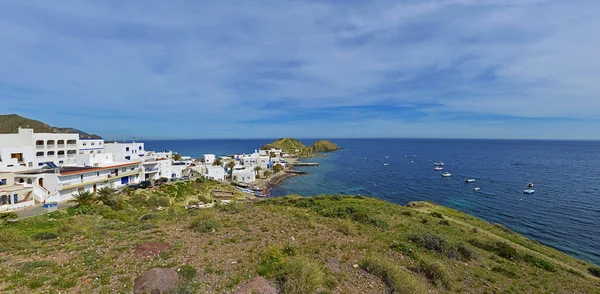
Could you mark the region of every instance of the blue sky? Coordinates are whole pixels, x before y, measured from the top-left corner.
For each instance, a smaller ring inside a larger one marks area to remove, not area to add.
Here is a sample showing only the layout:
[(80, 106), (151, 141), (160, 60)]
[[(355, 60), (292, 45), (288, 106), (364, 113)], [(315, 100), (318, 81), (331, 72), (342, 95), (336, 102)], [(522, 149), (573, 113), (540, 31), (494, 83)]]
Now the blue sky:
[(90, 1), (9, 0), (0, 2), (0, 113), (15, 113), (59, 126), (69, 126), (100, 134), (107, 138), (266, 138), (287, 136), (300, 137), (400, 137), (600, 139), (600, 17), (600, 1), (473, 0), (289, 1)]

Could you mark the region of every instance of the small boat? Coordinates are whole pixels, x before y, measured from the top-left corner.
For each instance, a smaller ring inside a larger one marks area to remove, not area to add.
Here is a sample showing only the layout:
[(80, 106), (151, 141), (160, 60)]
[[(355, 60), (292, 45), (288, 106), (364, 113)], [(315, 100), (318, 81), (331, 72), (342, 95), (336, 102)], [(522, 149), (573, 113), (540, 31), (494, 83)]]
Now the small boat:
[(405, 156), (403, 157), (405, 158), (409, 158), (411, 157), (407, 155)]
[(384, 163), (383, 166), (389, 166), (389, 164), (388, 163)]
[(530, 182), (530, 183), (527, 184), (527, 187), (531, 188), (535, 185), (534, 184)]
[(259, 197), (267, 197), (267, 195), (260, 192), (256, 192), (255, 191), (254, 196)]
[(433, 164), (435, 165), (433, 166), (444, 166), (444, 163), (442, 162), (438, 162)]
[(436, 166), (435, 168), (434, 166), (434, 170), (437, 171), (441, 171), (444, 169), (441, 167)]
[(463, 182), (467, 183), (471, 183), (475, 182), (475, 179), (465, 179), (465, 181)]
[(476, 187), (472, 190), (477, 191), (481, 190), (480, 189), (479, 187)]
[(533, 189), (526, 189), (522, 192), (524, 192), (524, 194), (532, 194), (536, 191)]
[(388, 159), (391, 157), (387, 156), (384, 158)]
[(414, 163), (414, 161), (411, 161), (411, 163)]
[(452, 174), (448, 172), (444, 172), (443, 174), (442, 172), (442, 177), (450, 177), (451, 175)]

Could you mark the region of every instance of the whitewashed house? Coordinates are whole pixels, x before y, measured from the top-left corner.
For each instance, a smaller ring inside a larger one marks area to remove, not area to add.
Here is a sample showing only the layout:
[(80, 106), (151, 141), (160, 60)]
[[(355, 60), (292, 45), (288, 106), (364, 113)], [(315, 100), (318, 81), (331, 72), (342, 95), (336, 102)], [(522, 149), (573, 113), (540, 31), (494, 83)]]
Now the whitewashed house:
[(87, 154), (104, 153), (104, 139), (98, 138), (99, 139), (93, 138), (80, 138), (78, 142), (79, 155), (80, 154)]
[(14, 173), (0, 173), (0, 212), (3, 212), (35, 205), (35, 201), (33, 195), (33, 189), (30, 181), (29, 185), (25, 180), (21, 183), (15, 183), (15, 178)]
[(216, 179), (214, 180), (224, 181), (226, 178), (226, 173), (223, 167), (219, 166), (205, 165), (206, 171), (204, 175), (207, 178)]
[(232, 178), (236, 181), (246, 183), (251, 183), (255, 181), (256, 177), (255, 170), (251, 167), (234, 167), (233, 171), (232, 172)]
[(134, 142), (122, 143), (114, 142), (112, 143), (104, 143), (104, 152), (113, 154), (113, 161), (118, 162), (138, 161), (145, 156), (144, 143), (138, 143)]
[(216, 159), (216, 155), (212, 154), (204, 154), (204, 163), (208, 165), (212, 165)]

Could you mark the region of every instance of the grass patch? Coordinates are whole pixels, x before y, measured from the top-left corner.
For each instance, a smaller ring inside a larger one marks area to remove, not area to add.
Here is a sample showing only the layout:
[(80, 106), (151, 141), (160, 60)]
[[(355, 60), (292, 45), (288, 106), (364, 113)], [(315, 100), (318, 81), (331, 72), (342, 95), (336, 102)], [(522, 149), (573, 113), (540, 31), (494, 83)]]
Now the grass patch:
[(421, 274), (429, 280), (430, 282), (438, 287), (443, 287), (449, 289), (451, 285), (448, 270), (440, 263), (436, 261), (426, 260), (421, 260), (417, 268), (417, 272)]
[(598, 267), (589, 267), (588, 270), (589, 273), (596, 277), (599, 277), (600, 279), (600, 268)]
[(494, 266), (492, 269), (492, 271), (500, 274), (506, 277), (511, 278), (517, 278), (518, 276), (517, 274), (512, 271), (509, 270), (499, 266)]
[(456, 244), (449, 243), (445, 238), (439, 235), (433, 234), (413, 234), (408, 237), (408, 240), (416, 244), (421, 247), (447, 256), (456, 260), (469, 261), (475, 258), (475, 254), (473, 250), (464, 244), (460, 243)]
[(472, 239), (467, 241), (474, 246), (487, 251), (492, 252), (499, 256), (509, 260), (519, 260), (520, 256), (516, 249), (512, 247), (512, 246), (505, 242), (487, 242), (476, 239)]
[(406, 256), (408, 256), (412, 258), (416, 258), (416, 254), (414, 250), (412, 248), (405, 244), (398, 242), (394, 241), (390, 247), (393, 250), (401, 253)]
[(181, 279), (185, 281), (190, 281), (194, 280), (197, 275), (197, 270), (195, 267), (186, 264), (178, 268), (177, 271)]
[(557, 269), (554, 264), (551, 263), (545, 260), (529, 254), (525, 254), (524, 256), (523, 254), (523, 259), (525, 262), (550, 272), (555, 272), (558, 270)]
[(358, 233), (356, 229), (351, 223), (345, 222), (341, 222), (336, 226), (336, 230), (347, 236), (354, 236)]
[(427, 293), (425, 288), (413, 274), (407, 271), (403, 270), (387, 258), (384, 257), (371, 255), (363, 259), (360, 264), (361, 268), (369, 273), (378, 277), (384, 282), (386, 283), (393, 293), (408, 294)]
[(324, 284), (325, 278), (325, 274), (321, 265), (316, 262), (305, 257), (299, 257), (283, 264), (283, 266), (277, 274), (277, 280), (283, 293), (296, 294), (313, 293)]
[(38, 261), (34, 261), (24, 262), (17, 265), (17, 267), (21, 270), (25, 270), (25, 271), (46, 267), (52, 267), (56, 265), (56, 263), (50, 261), (40, 260)]
[(40, 232), (35, 234), (31, 237), (35, 240), (49, 240), (58, 238), (58, 235), (54, 233), (48, 232)]
[(429, 214), (433, 217), (440, 218), (440, 219), (444, 219), (443, 215), (441, 213), (437, 212), (432, 212)]
[(200, 211), (195, 219), (191, 222), (190, 227), (193, 231), (200, 233), (206, 233), (215, 232), (219, 230), (221, 226), (221, 222), (217, 217), (215, 211), (211, 209), (206, 209)]

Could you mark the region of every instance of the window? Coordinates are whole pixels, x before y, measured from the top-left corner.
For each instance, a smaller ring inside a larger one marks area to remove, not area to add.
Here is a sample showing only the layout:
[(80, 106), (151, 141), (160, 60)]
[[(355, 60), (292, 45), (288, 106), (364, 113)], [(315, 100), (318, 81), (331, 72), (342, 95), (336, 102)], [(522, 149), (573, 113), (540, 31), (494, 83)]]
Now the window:
[(43, 156), (44, 156), (44, 152), (36, 152), (36, 156), (40, 157)]
[(55, 154), (55, 152), (53, 151), (48, 151), (47, 154), (47, 156), (54, 156)]
[(83, 181), (83, 177), (84, 177), (82, 173), (80, 176), (80, 180)]
[(43, 166), (45, 164), (41, 163), (38, 163), (38, 166)]
[(95, 144), (96, 143), (92, 142), (91, 145), (94, 146)]
[(100, 176), (100, 174), (101, 173), (97, 172), (97, 176)]
[(7, 181), (7, 179), (0, 179), (0, 185), (6, 185)]
[(130, 160), (132, 158), (129, 156), (125, 156), (126, 161), (127, 160)]
[(27, 184), (32, 184), (32, 180), (31, 179), (27, 179)]
[(14, 204), (18, 203), (19, 199), (18, 201), (18, 194), (14, 194), (14, 199), (13, 204)]
[(126, 147), (126, 151), (129, 151), (131, 149), (128, 147)]
[(138, 150), (142, 150), (142, 146), (138, 146)]
[(63, 164), (64, 162), (65, 161), (61, 160), (60, 159), (59, 164)]
[(19, 183), (24, 183), (25, 182), (23, 178), (20, 178), (19, 181)]
[(87, 143), (83, 143), (83, 146), (87, 146)]

